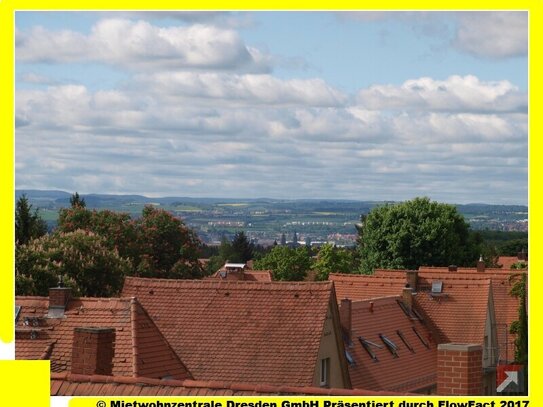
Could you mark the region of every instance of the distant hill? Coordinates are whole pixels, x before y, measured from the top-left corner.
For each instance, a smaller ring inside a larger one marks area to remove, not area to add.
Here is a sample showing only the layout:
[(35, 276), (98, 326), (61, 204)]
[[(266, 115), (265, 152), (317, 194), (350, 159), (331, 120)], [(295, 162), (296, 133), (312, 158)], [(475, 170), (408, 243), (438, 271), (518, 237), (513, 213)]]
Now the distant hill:
[[(197, 231), (204, 241), (215, 241), (234, 234), (237, 230), (245, 230), (252, 238), (272, 241), (280, 238), (282, 233), (291, 234), (295, 231), (315, 241), (328, 239), (330, 235), (339, 234), (345, 235), (351, 240), (356, 234), (355, 224), (360, 221), (360, 216), (367, 213), (376, 206), (395, 202), (389, 201), (364, 201), (321, 199), (298, 199), (294, 200), (263, 198), (254, 199), (169, 197), (150, 198), (142, 195), (88, 194), (80, 194), (89, 209), (106, 209), (127, 213), (137, 218), (145, 205), (155, 205), (176, 214)], [(527, 232), (528, 206), (519, 205), (498, 205), (479, 203), (456, 205), (459, 211), (466, 219), (473, 229), (485, 230)], [(71, 193), (63, 191), (39, 190), (16, 190), (15, 200), (25, 193), (34, 208), (38, 208), (51, 229), (55, 227), (59, 209), (68, 207)]]

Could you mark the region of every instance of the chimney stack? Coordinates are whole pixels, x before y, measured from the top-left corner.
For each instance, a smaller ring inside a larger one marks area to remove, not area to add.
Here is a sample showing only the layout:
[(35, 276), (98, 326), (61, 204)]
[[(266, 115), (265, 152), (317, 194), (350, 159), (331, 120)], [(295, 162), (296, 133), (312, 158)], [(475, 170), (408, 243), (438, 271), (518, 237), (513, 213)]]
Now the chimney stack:
[(485, 272), (485, 263), (481, 254), (480, 258), (477, 263), (477, 272)]
[(52, 318), (56, 318), (63, 317), (67, 305), (71, 298), (71, 288), (60, 287), (49, 288), (49, 308), (48, 317)]
[(448, 267), (448, 271), (451, 272), (457, 272), (458, 268), (456, 265), (449, 265)]
[(482, 395), (483, 389), (482, 346), (477, 344), (468, 344), (448, 343), (448, 344), (438, 344), (438, 362), (437, 385), (437, 394), (443, 396), (459, 395), (468, 396)]
[(351, 341), (352, 323), (352, 301), (347, 298), (341, 300), (339, 311), (341, 328), (349, 342)]
[(413, 292), (414, 292), (413, 288), (408, 287), (404, 288), (403, 287), (402, 295), (402, 299), (403, 303), (408, 311), (411, 312), (413, 304)]
[(111, 375), (112, 373), (114, 351), (115, 333), (115, 328), (79, 327), (74, 329), (71, 366), (71, 373), (75, 374), (90, 375)]
[(418, 278), (418, 271), (414, 270), (409, 270), (406, 272), (407, 282), (408, 283), (410, 288), (411, 288), (415, 291), (417, 290)]

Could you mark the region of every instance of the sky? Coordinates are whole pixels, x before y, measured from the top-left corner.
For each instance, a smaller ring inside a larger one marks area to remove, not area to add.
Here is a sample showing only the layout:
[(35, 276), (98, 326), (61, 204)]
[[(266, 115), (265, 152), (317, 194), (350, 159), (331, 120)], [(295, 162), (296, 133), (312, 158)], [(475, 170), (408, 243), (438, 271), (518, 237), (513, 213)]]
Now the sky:
[(83, 193), (141, 194), (152, 197), (163, 196), (300, 199), (403, 200), (421, 196), (448, 203), (528, 204), (528, 49), (526, 12), (153, 12), (16, 12), (16, 101), (16, 189), (55, 189)]

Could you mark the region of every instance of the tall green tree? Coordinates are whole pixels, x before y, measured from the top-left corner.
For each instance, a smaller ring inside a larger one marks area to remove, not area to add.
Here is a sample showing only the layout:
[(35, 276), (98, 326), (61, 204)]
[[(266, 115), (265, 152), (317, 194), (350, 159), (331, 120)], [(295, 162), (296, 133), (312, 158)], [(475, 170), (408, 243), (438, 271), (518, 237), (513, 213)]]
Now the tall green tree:
[(338, 248), (329, 243), (322, 246), (318, 252), (316, 261), (314, 262), (313, 269), (316, 273), (316, 279), (322, 281), (327, 280), (330, 273), (353, 273), (354, 261), (351, 252), (345, 249)]
[(86, 203), (84, 198), (81, 198), (77, 191), (70, 197), (70, 204), (72, 208), (81, 207), (81, 208), (85, 208), (86, 207)]
[(244, 232), (242, 231), (236, 233), (232, 241), (231, 247), (232, 249), (232, 258), (229, 259), (230, 261), (235, 262), (245, 263), (253, 258), (253, 252), (254, 246), (249, 240)]
[(460, 266), (474, 265), (481, 251), (480, 245), (470, 233), (469, 226), (455, 206), (431, 201), (427, 198), (416, 198), (399, 204), (380, 206), (375, 208), (367, 215), (362, 217), (362, 221), (358, 229), (359, 234), (360, 272), (370, 274), (377, 268), (408, 269), (417, 269), (420, 265), (443, 266), (454, 264)]
[(294, 249), (287, 246), (275, 246), (271, 251), (260, 259), (255, 261), (254, 268), (258, 270), (272, 270), (274, 280), (299, 281), (303, 280), (306, 276), (312, 265), (312, 260), (306, 247), (301, 247)]
[(32, 212), (32, 206), (29, 202), (25, 194), (23, 194), (16, 203), (15, 220), (15, 236), (16, 244), (20, 245), (24, 245), (33, 239), (43, 236), (47, 233), (47, 223), (39, 216), (37, 208)]
[(233, 251), (231, 243), (226, 236), (222, 236), (221, 243), (218, 249), (218, 253), (210, 257), (208, 262), (206, 266), (206, 270), (207, 274), (213, 274), (222, 267), (225, 263), (231, 259)]
[(121, 257), (130, 258), (132, 262), (136, 267), (139, 263), (141, 254), (138, 246), (136, 225), (128, 213), (116, 212), (109, 210), (90, 210), (82, 206), (77, 205), (73, 207), (61, 209), (59, 213), (58, 225), (57, 230), (64, 232), (72, 232), (80, 229), (91, 231), (104, 237), (106, 243), (109, 248), (118, 250)]
[(16, 254), (16, 292), (20, 295), (48, 295), (48, 288), (56, 286), (60, 277), (65, 284), (73, 289), (76, 295), (89, 296), (111, 296), (117, 294), (122, 286), (124, 276), (130, 273), (131, 267), (130, 261), (119, 256), (118, 251), (108, 248), (104, 238), (92, 232), (79, 230), (68, 233), (58, 232), (35, 239), (25, 245), (18, 248)]
[(131, 274), (149, 277), (176, 278), (201, 278), (205, 273), (198, 260), (200, 242), (196, 234), (181, 221), (166, 211), (149, 206), (144, 207), (141, 218), (134, 220), (126, 213), (122, 213), (105, 210), (97, 211), (77, 206), (72, 208), (62, 209), (59, 214), (59, 223), (58, 230), (64, 232), (71, 232), (81, 229), (95, 233), (103, 237), (107, 247), (118, 251), (121, 257), (130, 259), (133, 267)]
[(139, 275), (169, 278), (200, 278), (204, 276), (204, 271), (198, 260), (200, 242), (194, 231), (185, 226), (183, 222), (166, 211), (161, 209), (157, 209), (151, 206), (146, 206), (142, 212), (142, 216), (135, 222), (137, 234), (138, 248), (141, 255), (145, 262), (147, 267), (138, 269)]

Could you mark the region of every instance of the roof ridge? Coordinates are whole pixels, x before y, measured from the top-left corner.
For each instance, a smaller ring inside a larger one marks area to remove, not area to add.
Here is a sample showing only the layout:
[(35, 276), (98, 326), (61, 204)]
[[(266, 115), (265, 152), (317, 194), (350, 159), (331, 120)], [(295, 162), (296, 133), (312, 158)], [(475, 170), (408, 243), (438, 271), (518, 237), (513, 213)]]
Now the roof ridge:
[(64, 380), (72, 382), (109, 383), (158, 386), (171, 387), (202, 388), (222, 390), (245, 391), (261, 393), (283, 393), (302, 394), (337, 395), (408, 395), (413, 394), (407, 392), (403, 393), (376, 391), (361, 389), (346, 389), (334, 388), (283, 386), (279, 386), (263, 384), (242, 383), (213, 381), (200, 381), (188, 379), (184, 380), (164, 380), (141, 377), (90, 375), (73, 374), (68, 372), (59, 373), (51, 372), (51, 380)]
[(15, 297), (16, 301), (18, 299), (38, 300), (48, 300), (49, 297), (47, 296), (32, 296), (20, 295), (16, 295)]
[(94, 302), (125, 302), (130, 303), (131, 297), (123, 296), (125, 297), (74, 297), (70, 300), (76, 300)]
[(396, 300), (401, 299), (401, 295), (393, 295), (389, 296), (384, 296), (359, 300), (353, 300), (351, 304), (355, 305), (359, 303), (366, 303), (373, 302), (375, 307), (376, 306), (381, 305), (396, 304)]
[(471, 284), (470, 288), (477, 285), (487, 285), (492, 283), (492, 279), (488, 278), (484, 279), (485, 278), (478, 279), (464, 278), (460, 277), (457, 277), (449, 279), (443, 282), (446, 284), (457, 285), (465, 284), (466, 282), (470, 282)]
[(405, 281), (405, 276), (401, 275), (402, 276), (394, 276), (370, 274), (354, 274), (334, 273), (330, 273), (329, 276), (342, 278), (365, 279), (381, 279), (400, 280)]
[(251, 289), (256, 287), (264, 289), (277, 289), (281, 288), (304, 289), (317, 289), (326, 290), (332, 287), (332, 281), (312, 281), (308, 282), (304, 281), (258, 281), (236, 280), (227, 280), (207, 279), (197, 280), (146, 278), (133, 277), (126, 277), (125, 281), (125, 285), (152, 287), (159, 286), (162, 288), (181, 286), (192, 286), (197, 289), (199, 285), (207, 289), (214, 287), (218, 289), (226, 288), (233, 289)]

